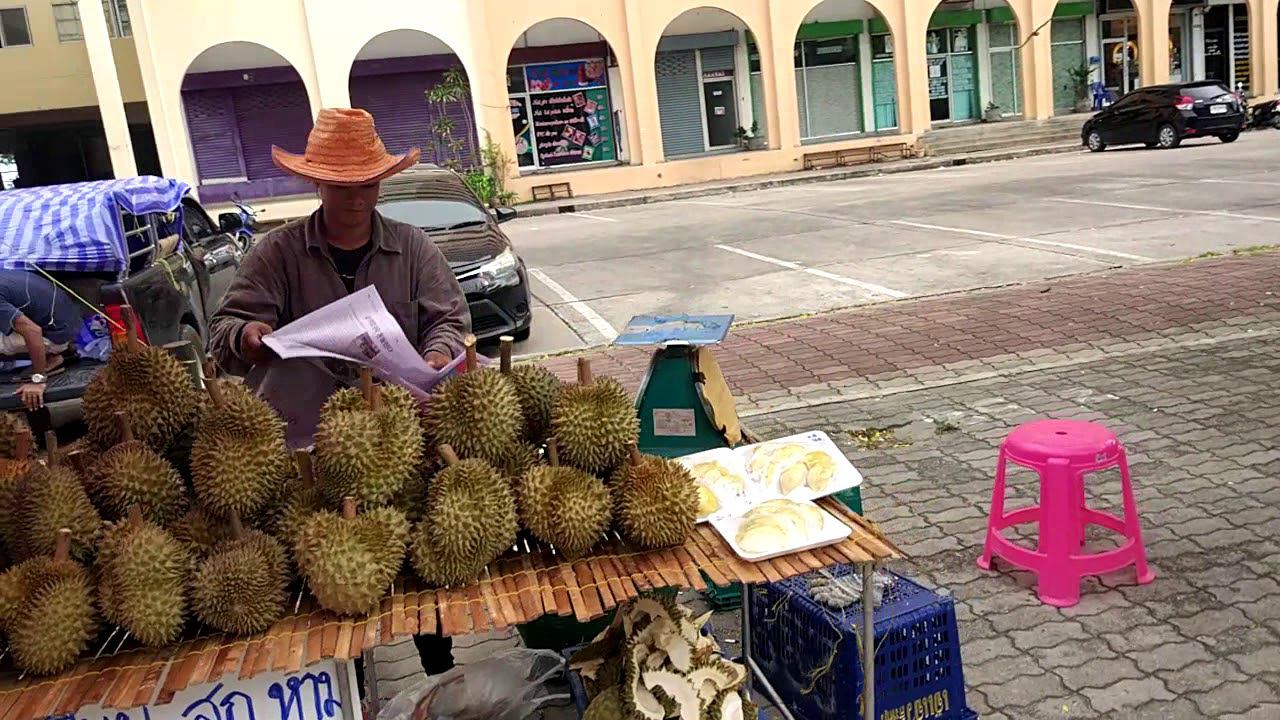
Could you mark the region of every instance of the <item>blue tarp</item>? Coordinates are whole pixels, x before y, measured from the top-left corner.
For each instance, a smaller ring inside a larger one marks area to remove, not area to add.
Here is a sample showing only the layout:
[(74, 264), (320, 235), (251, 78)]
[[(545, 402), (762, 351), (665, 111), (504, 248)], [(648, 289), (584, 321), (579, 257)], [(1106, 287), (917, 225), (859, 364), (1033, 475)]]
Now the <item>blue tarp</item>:
[(132, 178), (41, 187), (0, 192), (0, 269), (29, 269), (33, 264), (50, 271), (122, 273), (128, 266), (128, 250), (120, 212), (139, 215), (180, 211), (182, 198), (191, 190), (185, 182), (150, 175)]

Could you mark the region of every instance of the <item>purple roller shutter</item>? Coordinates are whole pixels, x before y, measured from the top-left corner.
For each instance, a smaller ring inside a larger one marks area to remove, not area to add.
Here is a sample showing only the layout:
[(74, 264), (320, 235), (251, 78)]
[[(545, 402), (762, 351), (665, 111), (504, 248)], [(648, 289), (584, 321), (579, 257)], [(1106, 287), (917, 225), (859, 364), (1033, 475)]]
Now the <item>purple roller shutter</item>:
[(242, 177), (246, 174), (240, 149), (231, 89), (219, 88), (214, 89), (187, 91), (182, 94), (190, 138), (196, 161), (198, 175), (201, 181)]
[[(378, 75), (352, 77), (350, 84), (350, 93), (353, 106), (368, 110), (373, 116), (379, 133), (390, 153), (402, 153), (413, 147), (421, 147), (423, 161), (442, 165), (452, 154), (436, 147), (433, 127), (439, 107), (427, 101), (424, 94), (440, 81), (443, 71), (415, 71)], [(467, 117), (466, 106), (463, 102), (448, 103), (444, 111), (454, 122), (453, 137), (464, 141), (465, 145), (460, 154), (461, 167), (470, 166), (475, 140), (467, 141), (469, 127), (474, 134), (474, 122)]]
[(235, 113), (248, 179), (253, 180), (286, 176), (284, 172), (276, 167), (271, 160), (271, 145), (277, 145), (291, 152), (302, 152), (305, 147), (307, 136), (313, 124), (307, 92), (301, 81), (296, 82), (238, 87), (233, 89)]

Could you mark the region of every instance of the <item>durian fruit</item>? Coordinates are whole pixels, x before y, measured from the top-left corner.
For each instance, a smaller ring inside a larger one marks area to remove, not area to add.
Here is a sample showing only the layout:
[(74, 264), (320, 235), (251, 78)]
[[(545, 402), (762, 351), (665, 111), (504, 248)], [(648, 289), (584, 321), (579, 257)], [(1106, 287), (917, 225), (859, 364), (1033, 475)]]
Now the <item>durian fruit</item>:
[(516, 481), (531, 469), (541, 463), (541, 458), (538, 448), (526, 443), (517, 443), (506, 453), (502, 457), (499, 464), (495, 466), (506, 478)]
[(466, 372), (448, 379), (437, 387), (427, 405), (423, 422), (427, 432), (427, 441), (433, 447), (448, 445), (463, 459), (477, 458), (495, 466), (502, 465), (502, 459), (520, 439), (524, 426), (519, 397), (510, 379), (497, 370), (478, 368), (474, 336), (468, 336), (465, 341), (466, 359)]
[(233, 510), (245, 517), (262, 508), (280, 488), (291, 472), (291, 462), (285, 442), (284, 425), (273, 409), (241, 384), (233, 384), (214, 379), (210, 371), (205, 385), (212, 401), (199, 412), (191, 453), (192, 485), (202, 504), (223, 515)]
[(123, 441), (107, 451), (99, 458), (93, 486), (103, 508), (111, 517), (118, 518), (123, 516), (132, 505), (139, 505), (145, 518), (162, 525), (174, 520), (186, 511), (188, 503), (186, 487), (180, 475), (165, 459), (141, 442), (135, 440), (125, 414), (118, 413)]
[(408, 523), (401, 512), (393, 508), (375, 508), (357, 517), (355, 497), (343, 498), (341, 515), (326, 510), (313, 514), (300, 525), (295, 542), (294, 555), (300, 572), (311, 592), (323, 607), (339, 614), (356, 615), (373, 611), (389, 588), (403, 562), (408, 534)]
[(28, 451), (33, 441), (32, 434), (29, 426), (19, 414), (11, 412), (0, 412), (0, 460), (8, 460), (19, 459), (19, 448), (24, 437)]
[(166, 526), (166, 531), (185, 548), (194, 560), (204, 558), (220, 544), (232, 538), (230, 528), (224, 518), (203, 507), (198, 506), (190, 509), (180, 517)]
[(558, 378), (548, 370), (536, 364), (527, 364), (512, 368), (511, 358), (513, 338), (505, 336), (500, 339), (500, 350), (501, 372), (508, 378), (515, 389), (524, 423), (522, 437), (525, 442), (535, 446), (544, 445), (551, 431), (551, 417), (560, 392), (561, 384)]
[(141, 643), (155, 647), (171, 644), (178, 639), (184, 626), (188, 607), (188, 582), (192, 564), (190, 555), (185, 547), (161, 527), (142, 518), (140, 510), (135, 505), (127, 519), (107, 530), (103, 535), (97, 563), (99, 601), (105, 618), (120, 626)]
[(34, 557), (0, 575), (0, 627), (8, 637), (10, 650), (19, 669), (39, 675), (57, 673), (74, 664), (96, 633), (97, 623), (89, 574), (83, 567), (69, 559), (70, 530), (63, 528), (55, 537), (54, 557)]
[(411, 476), (422, 459), (422, 428), (418, 417), (417, 402), (407, 390), (397, 385), (374, 386), (369, 369), (365, 368), (361, 370), (362, 389), (342, 388), (330, 397), (323, 407), (315, 436), (315, 471), (321, 490), (330, 504), (338, 504), (344, 496), (353, 496), (367, 506), (388, 504)]
[(11, 524), (9, 536), (16, 559), (52, 555), (58, 531), (67, 527), (71, 532), (70, 555), (82, 562), (92, 558), (102, 522), (97, 510), (90, 500), (80, 480), (70, 468), (60, 462), (56, 436), (51, 431), (46, 434), (47, 464), (32, 463), (28, 474), (18, 481), (6, 499), (8, 507), (3, 514), (8, 516)]
[(426, 508), (423, 519), (415, 528), (409, 556), (415, 571), (422, 580), (436, 586), (461, 585), (475, 580), (485, 567), (514, 544), (518, 528), (515, 501), (508, 480), (497, 470), (483, 460), (475, 459), (460, 460), (450, 446), (444, 445), (439, 450), (448, 465), (428, 485)]
[(283, 494), (283, 501), (273, 529), (275, 536), (288, 548), (292, 548), (300, 528), (307, 518), (326, 507), (325, 500), (315, 481), (311, 456), (308, 451), (300, 449), (293, 453), (296, 476), (286, 483)]
[(699, 502), (698, 491), (693, 479), (687, 468), (679, 462), (653, 456), (643, 456), (633, 444), (629, 449), (630, 461), (620, 471), (621, 476), (615, 482), (618, 506), (617, 526), (625, 538), (647, 548), (667, 547), (682, 544), (692, 531), (698, 515)]
[(233, 539), (220, 545), (196, 566), (191, 585), (191, 605), (193, 613), (202, 622), (220, 631), (237, 635), (247, 635), (263, 631), (272, 626), (284, 614), (288, 579), (288, 559), (284, 549), (277, 540), (262, 532), (244, 530), (237, 513), (232, 511), (229, 518)]
[(19, 506), (16, 500), (18, 486), (28, 474), (34, 461), (31, 456), (33, 439), (30, 433), (19, 432), (12, 438), (14, 450), (13, 458), (0, 458), (0, 539), (6, 556), (16, 559), (22, 557), (24, 551), (20, 531), (16, 519), (16, 512)]
[(128, 342), (113, 348), (106, 366), (94, 377), (84, 391), (82, 405), (89, 436), (99, 448), (110, 448), (121, 441), (116, 412), (124, 412), (136, 438), (157, 452), (163, 452), (180, 432), (191, 423), (200, 405), (201, 398), (190, 377), (179, 361), (161, 348), (142, 345), (137, 339), (131, 310), (126, 307), (124, 315)]
[(550, 544), (567, 559), (579, 558), (600, 541), (612, 518), (612, 500), (609, 491), (601, 480), (577, 468), (559, 465), (558, 439), (552, 437), (548, 442), (548, 457), (550, 465), (532, 467), (520, 481), (518, 490), (520, 518), (525, 527), (539, 539)]
[(581, 357), (578, 362), (578, 384), (561, 389), (552, 418), (553, 432), (560, 444), (560, 452), (564, 462), (587, 472), (597, 474), (608, 472), (622, 463), (627, 458), (627, 446), (638, 441), (639, 420), (632, 400), (620, 384), (609, 378), (592, 379), (589, 361)]

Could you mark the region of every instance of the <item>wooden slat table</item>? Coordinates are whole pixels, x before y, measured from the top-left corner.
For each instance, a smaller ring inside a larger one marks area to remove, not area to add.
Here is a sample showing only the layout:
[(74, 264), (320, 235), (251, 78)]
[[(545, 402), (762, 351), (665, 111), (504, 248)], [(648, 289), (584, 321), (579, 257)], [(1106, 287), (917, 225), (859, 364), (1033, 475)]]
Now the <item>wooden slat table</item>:
[[(701, 570), (717, 584), (771, 582), (843, 562), (867, 566), (904, 556), (876, 526), (829, 497), (818, 502), (853, 528), (851, 536), (836, 545), (755, 563), (741, 561), (710, 525), (700, 525), (682, 547), (637, 553), (618, 542), (606, 544), (589, 557), (566, 563), (533, 548), (491, 564), (480, 582), (463, 588), (433, 589), (405, 579), (370, 617), (341, 617), (320, 608), (309, 597), (302, 599), (297, 612), (287, 616), (262, 635), (238, 638), (215, 634), (192, 638), (174, 646), (158, 649), (137, 648), (82, 661), (63, 674), (46, 678), (20, 677), (13, 672), (0, 677), (0, 720), (27, 720), (91, 705), (123, 709), (164, 702), (189, 687), (228, 678), (249, 678), (267, 671), (293, 671), (324, 659), (349, 660), (371, 647), (419, 633), (441, 632), (445, 635), (481, 633), (531, 621), (548, 614), (592, 621), (649, 589), (668, 587), (705, 590)], [(744, 650), (749, 652), (749, 638), (744, 638)]]

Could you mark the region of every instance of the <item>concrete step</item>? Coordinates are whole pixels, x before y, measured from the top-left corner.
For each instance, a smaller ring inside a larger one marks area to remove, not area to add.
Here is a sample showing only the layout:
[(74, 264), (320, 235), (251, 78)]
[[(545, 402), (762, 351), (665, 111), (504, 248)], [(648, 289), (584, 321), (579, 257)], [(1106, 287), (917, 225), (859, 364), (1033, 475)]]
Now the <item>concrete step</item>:
[(1072, 116), (1068, 118), (1043, 123), (1023, 122), (994, 123), (931, 131), (922, 138), (922, 143), (932, 155), (950, 155), (997, 150), (1016, 147), (1067, 144), (1078, 141), (1080, 128), (1085, 118), (1081, 116)]
[(1077, 133), (1071, 133), (1066, 135), (1045, 135), (1029, 137), (985, 140), (953, 145), (926, 145), (927, 152), (937, 155), (949, 155), (1000, 149), (1053, 144), (1060, 144), (1079, 143), (1079, 137)]

